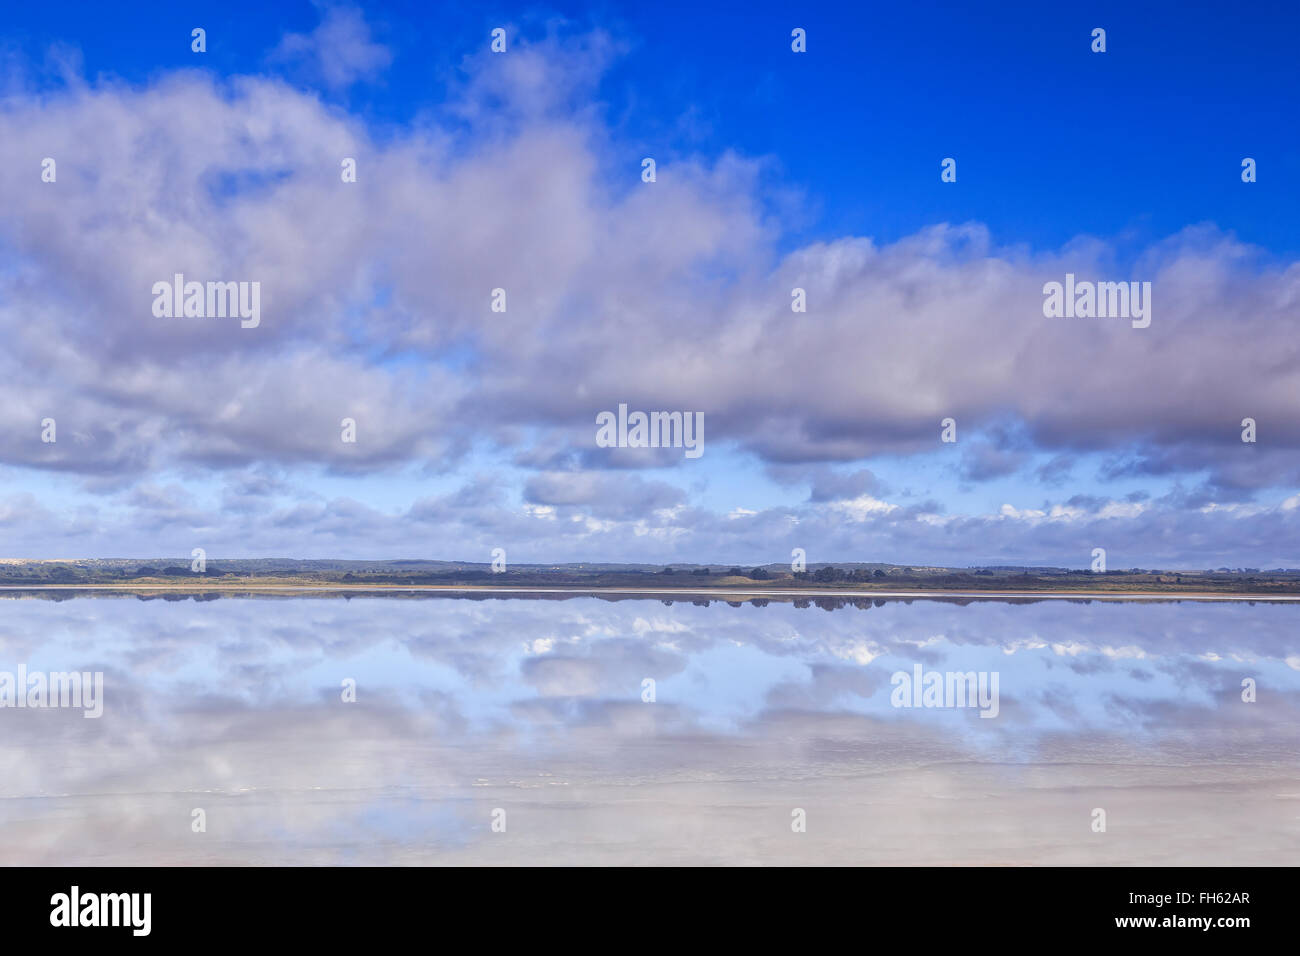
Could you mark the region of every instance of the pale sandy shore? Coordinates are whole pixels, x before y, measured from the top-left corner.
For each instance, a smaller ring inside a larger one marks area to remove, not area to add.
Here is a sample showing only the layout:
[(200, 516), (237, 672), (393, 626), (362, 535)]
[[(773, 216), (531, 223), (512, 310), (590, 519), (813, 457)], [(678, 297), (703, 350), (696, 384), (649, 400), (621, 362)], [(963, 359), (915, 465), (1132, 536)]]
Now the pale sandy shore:
[[(937, 764), (884, 772), (849, 767), (836, 777), (800, 776), (796, 767), (763, 767), (763, 773), (660, 774), (631, 779), (561, 771), (512, 779), (492, 775), (472, 785), (430, 784), (420, 772), (408, 786), (367, 788), (250, 786), (244, 789), (172, 789), (12, 798), (0, 801), (0, 835), (7, 850), (0, 865), (184, 866), (335, 865), (1036, 866), (1164, 866), (1287, 865), (1295, 863), (1300, 782), (1294, 770), (1194, 766), (1170, 768), (1094, 765), (1028, 766), (1014, 770), (975, 764)], [(195, 834), (189, 824), (193, 806), (206, 809), (208, 832)], [(806, 811), (807, 832), (791, 832), (793, 809)], [(1109, 814), (1106, 833), (1091, 829), (1096, 806)], [(492, 832), (493, 811), (507, 810), (507, 832)], [(429, 754), (412, 750), (409, 763), (429, 762)]]
[(611, 594), (659, 597), (743, 597), (747, 599), (770, 597), (849, 598), (866, 599), (881, 598), (904, 599), (944, 598), (975, 599), (1071, 599), (1138, 601), (1188, 600), (1193, 601), (1300, 602), (1300, 595), (1158, 591), (1090, 591), (936, 590), (880, 591), (816, 589), (778, 589), (731, 587), (709, 588), (586, 588), (538, 587), (353, 584), (299, 585), (258, 585), (226, 582), (207, 584), (0, 585), (0, 591), (77, 591), (210, 593), (214, 591), (318, 593), (346, 592), (355, 593), (473, 593), (602, 595)]

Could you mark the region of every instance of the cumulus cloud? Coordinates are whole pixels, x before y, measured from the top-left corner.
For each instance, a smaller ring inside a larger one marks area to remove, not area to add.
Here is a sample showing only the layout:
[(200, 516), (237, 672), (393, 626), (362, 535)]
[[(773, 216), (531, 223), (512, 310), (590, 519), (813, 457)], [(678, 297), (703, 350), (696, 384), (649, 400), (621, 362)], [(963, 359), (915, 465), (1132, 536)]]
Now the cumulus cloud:
[(345, 88), (360, 80), (372, 79), (391, 63), (392, 54), (386, 47), (372, 40), (370, 27), (358, 9), (346, 7), (326, 7), (321, 24), (308, 34), (288, 33), (268, 57), (273, 62), (297, 64), (328, 87), (335, 89)]
[(598, 516), (626, 517), (630, 515), (644, 515), (657, 510), (672, 508), (684, 502), (686, 496), (681, 490), (664, 482), (647, 481), (637, 476), (626, 478), (600, 473), (566, 473), (546, 472), (529, 479), (525, 486), (525, 498), (533, 503), (560, 506), (585, 506)]
[[(77, 477), (106, 492), (160, 484), (163, 472), (232, 475), (225, 494), (236, 514), (202, 523), (226, 538), (273, 548), (262, 529), (296, 527), (317, 536), (307, 549), (348, 542), (373, 552), (405, 541), (399, 521), (451, 521), (475, 547), (510, 535), (528, 549), (544, 514), (552, 556), (752, 560), (811, 540), (828, 555), (860, 554), (865, 540), (903, 560), (1085, 555), (1100, 533), (1148, 542), (1145, 561), (1215, 559), (1227, 545), (1297, 562), (1280, 535), (1278, 503), (1261, 499), (1254, 515), (1201, 511), (1297, 484), (1300, 441), (1300, 264), (1275, 261), (1209, 225), (1196, 225), (1149, 248), (1131, 268), (1155, 290), (1150, 329), (1114, 320), (1044, 318), (1041, 286), (1066, 274), (1115, 279), (1113, 251), (1096, 239), (1045, 252), (1000, 246), (980, 223), (936, 224), (890, 244), (852, 235), (785, 249), (764, 162), (740, 156), (666, 158), (649, 185), (590, 101), (601, 72), (619, 45), (597, 33), (576, 43), (517, 44), (505, 69), (485, 55), (470, 59), (449, 103), (379, 141), (361, 121), (278, 79), (176, 72), (141, 86), (73, 79), (59, 91), (13, 92), (0, 108), (0, 164), (25, 170), (35, 155), (58, 157), (58, 183), (5, 190), (0, 318), (7, 346), (0, 358), (0, 464)], [(630, 407), (704, 412), (710, 454), (733, 453), (783, 488), (807, 487), (808, 499), (774, 507), (737, 499), (706, 509), (679, 452), (596, 449), (594, 415), (625, 401)], [(891, 495), (874, 462), (933, 453), (946, 416), (961, 427), (960, 477), (973, 484), (1034, 470), (1055, 499), (963, 516)], [(505, 457), (511, 490), (487, 501), (423, 494), (352, 496), (314, 491), (319, 475), (437, 475), (477, 466), (483, 454)], [(388, 58), (356, 11), (331, 7), (313, 34), (286, 38), (279, 51), (312, 61), (332, 86), (375, 75)], [(179, 272), (195, 280), (260, 280), (263, 322), (155, 318), (150, 288)], [(1105, 453), (1100, 481), (1159, 477), (1184, 484), (1142, 509), (1072, 508), (1065, 483), (1080, 455)], [(84, 547), (104, 548), (111, 529), (148, 512), (197, 525), (186, 509), (127, 495), (29, 529), (23, 546), (74, 539), (88, 521), (102, 533)], [(806, 288), (809, 311), (791, 323), (790, 289)], [(1243, 415), (1260, 421), (1260, 444), (1239, 442)], [(59, 419), (57, 445), (37, 441), (43, 416)], [(251, 474), (277, 477), (274, 490), (239, 485)], [(606, 478), (626, 469), (655, 469), (663, 478)], [(357, 182), (340, 181), (343, 158), (357, 159)], [(340, 441), (342, 418), (357, 421), (358, 441)], [(489, 310), (494, 288), (506, 289), (507, 311)], [(1064, 514), (1074, 530), (1068, 540), (1053, 529)]]

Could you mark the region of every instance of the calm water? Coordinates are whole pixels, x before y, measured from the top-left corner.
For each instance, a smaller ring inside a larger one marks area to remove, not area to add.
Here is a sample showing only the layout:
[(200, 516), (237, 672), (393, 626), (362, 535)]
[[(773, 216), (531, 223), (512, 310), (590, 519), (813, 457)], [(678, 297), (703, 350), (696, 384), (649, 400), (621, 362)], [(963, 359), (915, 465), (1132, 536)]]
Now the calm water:
[[(1270, 604), (890, 601), (835, 609), (576, 598), (565, 600), (341, 597), (154, 600), (104, 596), (0, 600), (0, 672), (103, 671), (103, 717), (87, 720), (78, 709), (0, 709), (0, 864), (442, 863), (1295, 864), (1300, 854), (1300, 607)], [(971, 707), (895, 707), (891, 674), (923, 671), (997, 674), (997, 715)], [(1244, 678), (1256, 681), (1256, 702), (1242, 701)], [(194, 809), (204, 810), (207, 832), (193, 832)], [(792, 830), (795, 809), (805, 811), (806, 833)], [(1105, 810), (1106, 832), (1094, 832), (1094, 809)], [(342, 700), (348, 680), (356, 681), (356, 702)], [(495, 810), (504, 811), (505, 832), (492, 830)]]

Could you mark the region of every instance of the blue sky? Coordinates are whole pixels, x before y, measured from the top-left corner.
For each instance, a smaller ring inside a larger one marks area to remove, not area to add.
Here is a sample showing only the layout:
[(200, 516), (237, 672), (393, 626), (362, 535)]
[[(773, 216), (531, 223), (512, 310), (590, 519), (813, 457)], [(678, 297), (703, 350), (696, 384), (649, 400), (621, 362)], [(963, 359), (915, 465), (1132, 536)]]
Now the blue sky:
[[(659, 152), (714, 155), (728, 149), (772, 159), (781, 186), (803, 190), (815, 208), (789, 242), (859, 233), (891, 241), (935, 222), (978, 220), (1004, 242), (1056, 248), (1082, 233), (1119, 239), (1131, 247), (1206, 220), (1280, 256), (1300, 249), (1300, 199), (1291, 185), (1300, 174), (1300, 132), (1286, 119), (1300, 109), (1293, 49), (1300, 13), (1293, 4), (1121, 3), (1052, 6), (1017, 2), (996, 5), (737, 4), (706, 9), (694, 3), (495, 5), (414, 2), (365, 5), (374, 38), (393, 52), (393, 62), (377, 82), (321, 94), (371, 123), (378, 133), (439, 109), (465, 58), (495, 25), (510, 25), (532, 37), (614, 30), (623, 50), (598, 89), (606, 118), (634, 157), (652, 144)], [(212, 40), (201, 67), (223, 76), (294, 71), (267, 66), (266, 54), (284, 32), (308, 33), (320, 23), (320, 8), (310, 3), (140, 3), (125, 11), (85, 2), (15, 8), (6, 15), (6, 45), (36, 63), (60, 44), (78, 50), (87, 76), (114, 76), (139, 84), (197, 63), (185, 39), (194, 25), (204, 25)], [(962, 190), (936, 191), (931, 167), (936, 156), (959, 157)], [(1242, 153), (1265, 165), (1257, 187), (1245, 195), (1222, 169), (1237, 168)], [(787, 40), (792, 23), (809, 30), (809, 56), (793, 58)], [(1106, 55), (1090, 53), (1091, 29), (1108, 29)]]
[[(1300, 412), (1295, 365), (1300, 205), (1293, 7), (1178, 4), (1059, 7), (697, 5), (143, 4), (126, 11), (59, 3), (11, 11), (3, 31), (5, 199), (18, 210), (0, 229), (0, 322), (12, 343), (0, 441), (0, 523), (10, 557), (210, 554), (474, 559), (502, 546), (518, 560), (783, 562), (799, 546), (814, 560), (1087, 565), (1092, 547), (1109, 546), (1114, 566), (1298, 566)], [(180, 270), (195, 278), (260, 280), (267, 308), (256, 331), (183, 320), (159, 326), (141, 289)], [(703, 412), (708, 453), (697, 460), (597, 448), (593, 415), (619, 404)], [(1071, 271), (1098, 281), (1151, 281), (1156, 289), (1153, 326), (1044, 319), (1039, 288)], [(359, 158), (356, 189), (336, 181), (340, 156)], [(483, 307), (497, 285), (512, 293), (505, 317)], [(342, 416), (359, 421), (358, 444), (338, 444)], [(1258, 444), (1239, 441), (1243, 416), (1261, 421)], [(791, 287), (808, 289), (808, 314), (789, 312)], [(936, 441), (945, 416), (959, 421), (957, 444)], [(47, 414), (60, 422), (56, 445), (37, 440)], [(40, 182), (39, 162), (58, 158), (58, 182)], [(496, 26), (507, 30), (507, 53), (487, 51)], [(957, 182), (940, 182), (942, 158), (957, 159)], [(644, 156), (657, 160), (658, 182), (639, 180)], [(792, 28), (807, 30), (807, 53), (790, 51)], [(1241, 182), (1242, 158), (1257, 160), (1258, 182)], [(190, 51), (192, 28), (207, 30), (207, 52)], [(1106, 29), (1106, 53), (1091, 52), (1093, 28)]]

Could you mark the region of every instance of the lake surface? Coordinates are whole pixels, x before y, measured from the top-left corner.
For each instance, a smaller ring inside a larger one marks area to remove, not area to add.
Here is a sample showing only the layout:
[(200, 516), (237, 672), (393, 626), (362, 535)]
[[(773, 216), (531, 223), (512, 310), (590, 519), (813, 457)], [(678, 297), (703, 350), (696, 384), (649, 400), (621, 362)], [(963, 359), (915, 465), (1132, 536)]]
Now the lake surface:
[[(575, 597), (561, 600), (445, 597), (225, 597), (209, 600), (60, 595), (0, 598), (0, 672), (103, 672), (103, 716), (88, 720), (79, 708), (0, 708), (0, 864), (1295, 864), (1300, 855), (1300, 606), (1266, 603), (876, 600), (835, 607)], [(931, 707), (893, 678), (920, 674), (996, 676), (996, 707), (959, 705), (946, 690)], [(1255, 701), (1242, 700), (1245, 679), (1254, 681)]]

